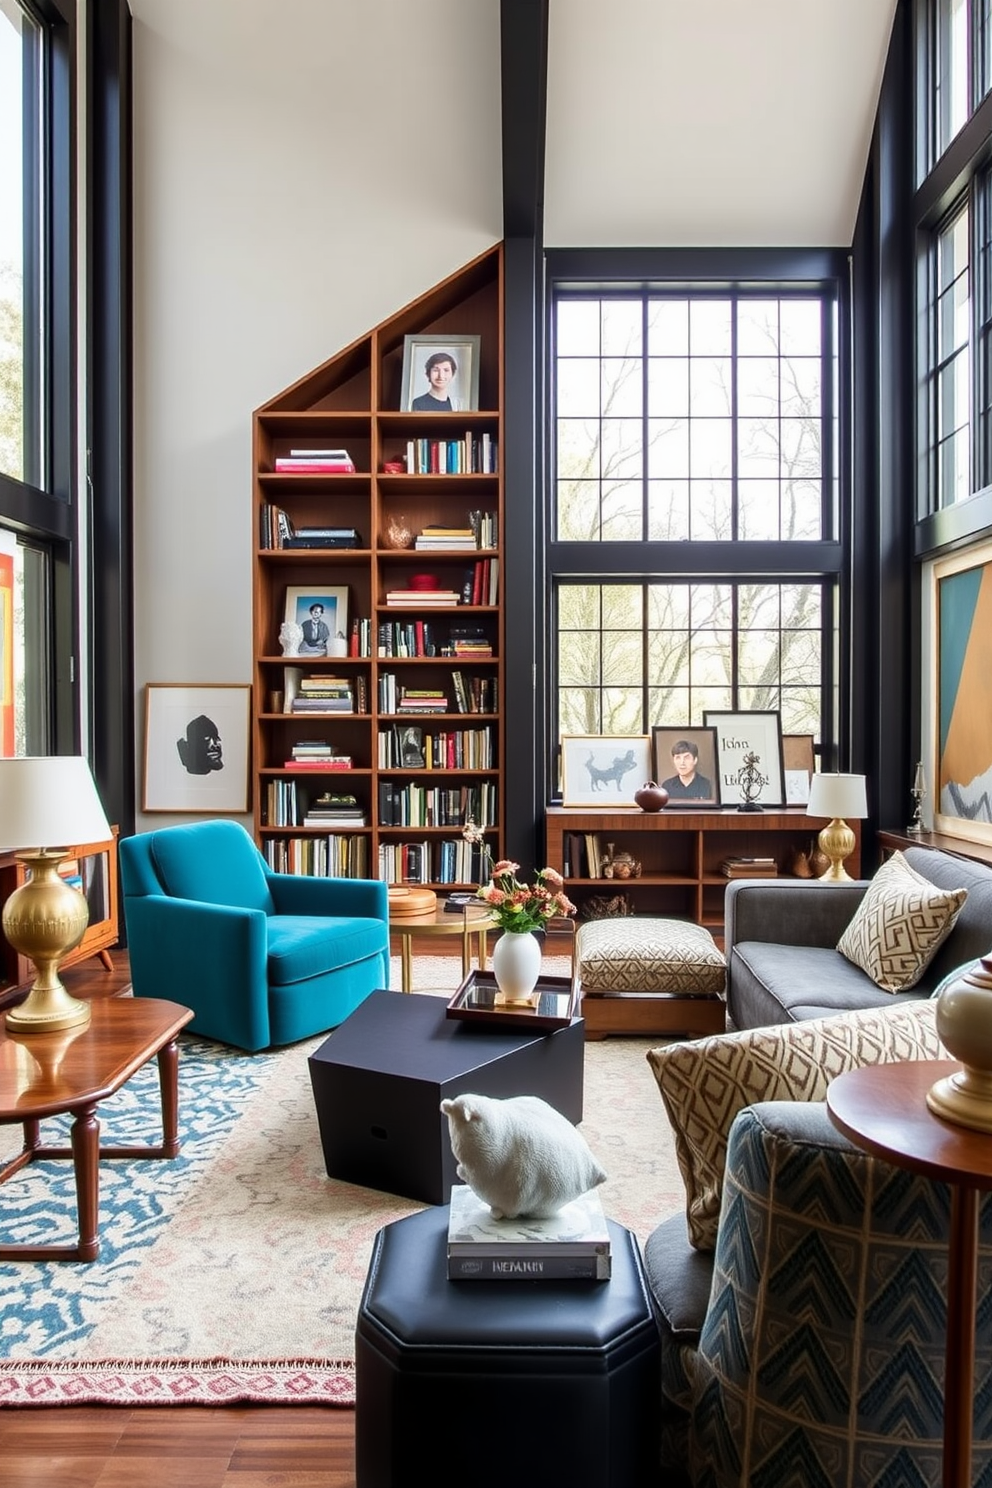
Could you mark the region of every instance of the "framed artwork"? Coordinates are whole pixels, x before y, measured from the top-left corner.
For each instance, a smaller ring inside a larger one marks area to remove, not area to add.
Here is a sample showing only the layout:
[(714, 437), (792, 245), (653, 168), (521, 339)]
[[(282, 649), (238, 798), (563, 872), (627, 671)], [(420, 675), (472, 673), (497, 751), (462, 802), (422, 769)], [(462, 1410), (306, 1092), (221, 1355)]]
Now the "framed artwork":
[(348, 638), (348, 591), (346, 587), (328, 587), (317, 589), (311, 586), (287, 586), (284, 615), (284, 621), (301, 624), (303, 632), (299, 655), (328, 655), (328, 640)]
[(567, 735), (561, 738), (563, 806), (612, 808), (634, 805), (634, 794), (651, 776), (651, 750), (649, 736)]
[(241, 814), (249, 810), (249, 748), (250, 686), (237, 684), (162, 684), (146, 684), (145, 697), (144, 779), (142, 809), (146, 812)]
[(652, 730), (653, 779), (668, 792), (669, 798), (666, 808), (715, 806), (720, 804), (716, 730), (712, 727), (674, 727), (655, 725)]
[(924, 675), (929, 681), (929, 705), (924, 723), (926, 771), (932, 793), (934, 829), (974, 841), (992, 842), (992, 683), (992, 542), (986, 541), (926, 565), (924, 593)]
[(809, 802), (810, 787), (815, 765), (814, 748), (814, 736), (810, 734), (796, 735), (783, 735), (782, 741), (786, 805), (805, 805)]
[(401, 383), (400, 410), (406, 412), (448, 413), (477, 410), (479, 405), (479, 385), (480, 335), (454, 334), (450, 336), (433, 335), (409, 335), (405, 337)]
[(777, 710), (744, 712), (705, 710), (704, 723), (716, 727), (720, 801), (724, 805), (739, 805), (744, 801), (739, 778), (747, 755), (754, 753), (758, 758), (758, 768), (767, 781), (754, 799), (758, 807), (783, 806), (785, 799), (783, 753), (780, 714)]

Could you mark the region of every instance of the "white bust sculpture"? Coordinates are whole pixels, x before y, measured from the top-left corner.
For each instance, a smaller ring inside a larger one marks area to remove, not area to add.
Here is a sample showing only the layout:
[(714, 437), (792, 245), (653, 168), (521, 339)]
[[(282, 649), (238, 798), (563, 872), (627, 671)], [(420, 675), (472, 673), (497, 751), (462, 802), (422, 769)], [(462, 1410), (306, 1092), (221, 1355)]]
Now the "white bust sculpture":
[(279, 642), (284, 656), (299, 656), (303, 638), (303, 630), (301, 625), (295, 622), (284, 621), (280, 627)]

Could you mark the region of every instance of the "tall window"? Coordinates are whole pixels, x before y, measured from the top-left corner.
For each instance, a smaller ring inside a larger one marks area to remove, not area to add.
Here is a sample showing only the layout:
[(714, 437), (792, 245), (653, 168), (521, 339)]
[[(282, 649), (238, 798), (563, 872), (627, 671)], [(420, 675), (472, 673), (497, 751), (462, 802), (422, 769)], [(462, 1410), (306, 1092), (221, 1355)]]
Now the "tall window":
[(553, 314), (554, 500), (550, 544), (555, 676), (552, 733), (644, 733), (654, 724), (700, 724), (706, 709), (777, 709), (785, 731), (834, 740), (836, 700), (833, 677), (838, 609), (837, 305), (832, 285), (798, 290), (723, 289), (719, 292), (559, 293)]
[(69, 113), (74, 0), (0, 0), (0, 593), (4, 624), (0, 637), (0, 750), (41, 753), (72, 741), (71, 690), (60, 708), (59, 691), (70, 689), (68, 665), (59, 669), (66, 680), (56, 685), (55, 637), (68, 653), (72, 635), (70, 571), (74, 436), (71, 176), (73, 159)]

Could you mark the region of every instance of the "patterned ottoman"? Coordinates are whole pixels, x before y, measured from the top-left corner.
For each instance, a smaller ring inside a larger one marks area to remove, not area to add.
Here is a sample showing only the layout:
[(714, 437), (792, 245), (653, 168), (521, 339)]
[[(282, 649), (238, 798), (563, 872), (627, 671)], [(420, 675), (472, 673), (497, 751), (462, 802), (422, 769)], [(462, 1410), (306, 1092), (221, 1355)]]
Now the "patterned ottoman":
[(725, 991), (726, 961), (705, 927), (675, 919), (626, 917), (591, 921), (579, 927), (575, 947), (576, 977), (582, 997), (580, 1010), (588, 1037), (598, 1038), (610, 1033), (645, 1034), (708, 1034), (726, 1030)]

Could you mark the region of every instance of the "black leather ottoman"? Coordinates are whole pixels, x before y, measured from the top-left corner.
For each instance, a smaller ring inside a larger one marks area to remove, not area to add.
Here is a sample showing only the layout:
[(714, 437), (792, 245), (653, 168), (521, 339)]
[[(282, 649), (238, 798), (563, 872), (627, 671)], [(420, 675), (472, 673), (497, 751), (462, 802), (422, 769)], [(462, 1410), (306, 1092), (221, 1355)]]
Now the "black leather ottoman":
[(609, 1282), (510, 1282), (448, 1281), (446, 1274), (448, 1207), (429, 1208), (379, 1230), (358, 1315), (356, 1342), (356, 1488), (421, 1488), (422, 1483), (464, 1483), (474, 1488), (505, 1488), (508, 1483), (554, 1488), (656, 1488), (659, 1471), (659, 1335), (634, 1235), (610, 1221), (613, 1275)]

